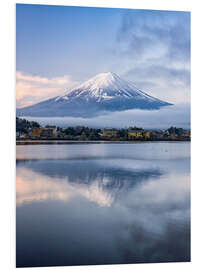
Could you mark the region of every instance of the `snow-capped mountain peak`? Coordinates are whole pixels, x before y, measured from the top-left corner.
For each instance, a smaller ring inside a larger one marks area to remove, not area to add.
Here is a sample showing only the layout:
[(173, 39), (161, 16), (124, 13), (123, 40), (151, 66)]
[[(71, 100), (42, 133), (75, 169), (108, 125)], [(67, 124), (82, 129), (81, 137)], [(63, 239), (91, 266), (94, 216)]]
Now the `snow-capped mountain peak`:
[(68, 91), (64, 95), (56, 97), (40, 103), (17, 110), (18, 115), (39, 116), (61, 116), (84, 117), (91, 117), (116, 111), (121, 111), (135, 109), (141, 109), (146, 110), (159, 109), (163, 106), (173, 105), (163, 101), (149, 95), (137, 88), (135, 84), (121, 78), (114, 73), (110, 72), (101, 73)]
[(105, 72), (107, 73), (102, 73), (98, 74), (92, 78), (78, 86), (78, 88), (90, 88), (88, 89), (93, 90), (99, 88), (105, 88), (110, 87), (114, 85), (114, 87), (117, 81), (118, 83), (119, 77), (117, 75), (111, 72)]
[(99, 101), (116, 98), (120, 97), (127, 98), (137, 97), (138, 98), (150, 98), (155, 99), (141, 91), (131, 82), (122, 79), (117, 75), (115, 73), (109, 72), (105, 72), (107, 73), (102, 73), (98, 74), (92, 78), (83, 83), (76, 87), (68, 91), (67, 92), (66, 94), (61, 96), (57, 98), (57, 100), (62, 99), (68, 100), (69, 99), (73, 99), (77, 97), (82, 97), (87, 100), (91, 98), (95, 99), (97, 102)]

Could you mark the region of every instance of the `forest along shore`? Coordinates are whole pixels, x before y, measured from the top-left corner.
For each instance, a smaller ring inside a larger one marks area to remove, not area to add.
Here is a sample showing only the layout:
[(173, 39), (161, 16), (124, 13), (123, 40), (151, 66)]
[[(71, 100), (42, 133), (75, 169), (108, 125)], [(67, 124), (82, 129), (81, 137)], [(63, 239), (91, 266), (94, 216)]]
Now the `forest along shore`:
[(44, 143), (47, 141), (59, 142), (64, 141), (70, 141), (70, 143), (79, 142), (119, 142), (150, 141), (190, 141), (191, 137), (190, 130), (181, 128), (173, 127), (163, 130), (158, 129), (150, 130), (135, 126), (124, 128), (119, 129), (113, 128), (92, 128), (84, 126), (66, 127), (60, 127), (47, 125), (43, 126), (36, 122), (23, 119), (16, 117), (16, 140), (18, 145), (24, 142), (30, 143), (29, 142)]

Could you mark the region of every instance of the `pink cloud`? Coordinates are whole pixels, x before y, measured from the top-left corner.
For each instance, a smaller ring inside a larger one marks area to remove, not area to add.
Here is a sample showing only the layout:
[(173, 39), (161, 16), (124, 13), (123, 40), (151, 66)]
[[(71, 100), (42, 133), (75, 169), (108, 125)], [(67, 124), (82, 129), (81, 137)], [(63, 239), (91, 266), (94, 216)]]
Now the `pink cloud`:
[(16, 99), (17, 107), (23, 107), (31, 105), (43, 100), (57, 96), (63, 94), (65, 90), (69, 89), (77, 84), (75, 83), (77, 82), (72, 81), (70, 77), (71, 76), (65, 75), (61, 77), (46, 78), (48, 77), (34, 76), (29, 74), (25, 74), (17, 70), (16, 75)]

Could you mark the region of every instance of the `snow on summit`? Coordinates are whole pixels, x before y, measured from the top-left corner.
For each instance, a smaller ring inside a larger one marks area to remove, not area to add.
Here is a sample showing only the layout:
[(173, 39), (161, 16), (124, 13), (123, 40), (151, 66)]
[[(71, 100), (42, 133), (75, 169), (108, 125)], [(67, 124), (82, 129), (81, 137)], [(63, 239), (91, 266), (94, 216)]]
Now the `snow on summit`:
[(68, 92), (68, 93), (60, 97), (65, 99), (77, 97), (82, 96), (86, 96), (86, 100), (88, 97), (93, 97), (98, 99), (99, 102), (103, 99), (108, 99), (122, 96), (125, 98), (137, 97), (142, 98), (153, 98), (148, 95), (147, 95), (136, 88), (136, 86), (132, 83), (128, 81), (122, 79), (117, 75), (115, 73), (109, 72), (105, 72), (107, 73), (102, 73), (98, 74), (92, 78), (83, 83), (69, 91)]
[(123, 79), (116, 74), (111, 72), (104, 72), (106, 73), (101, 73), (68, 91), (63, 95), (20, 109), (17, 110), (17, 114), (21, 116), (55, 117), (60, 116), (83, 117), (88, 118), (116, 111), (122, 111), (136, 108), (146, 110), (159, 109), (163, 106), (167, 106), (171, 104), (151, 96), (137, 88), (134, 83), (128, 81)]

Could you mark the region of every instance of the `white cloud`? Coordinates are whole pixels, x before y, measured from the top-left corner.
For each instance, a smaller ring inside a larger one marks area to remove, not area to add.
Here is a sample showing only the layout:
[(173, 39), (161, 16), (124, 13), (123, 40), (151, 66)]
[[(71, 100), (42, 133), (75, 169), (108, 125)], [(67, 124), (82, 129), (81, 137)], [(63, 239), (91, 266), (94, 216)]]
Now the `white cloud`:
[(118, 45), (116, 48), (117, 57), (125, 59), (125, 63), (121, 67), (125, 66), (125, 70), (121, 71), (125, 78), (133, 81), (137, 86), (137, 87), (151, 95), (161, 99), (175, 104), (184, 103), (190, 103), (190, 12), (174, 12), (152, 11), (148, 11), (126, 11), (122, 19), (120, 28), (117, 34)]
[(17, 71), (16, 74), (16, 95), (17, 107), (22, 107), (34, 104), (44, 99), (50, 98), (64, 93), (64, 89), (66, 90), (72, 87), (77, 83), (73, 81), (72, 81), (70, 77), (71, 76), (65, 75), (61, 77), (56, 77), (50, 78), (38, 76), (34, 76), (30, 74), (24, 74), (23, 72)]
[(85, 118), (63, 117), (43, 117), (24, 117), (31, 121), (36, 121), (43, 125), (51, 124), (63, 127), (72, 126), (82, 125), (92, 127), (99, 127), (97, 128), (106, 127), (124, 128), (131, 126), (135, 126), (142, 127), (148, 129), (158, 128), (163, 129), (169, 128), (170, 126), (174, 126), (186, 128), (190, 128), (190, 104), (177, 104), (179, 105), (168, 106), (164, 107), (159, 110), (143, 110), (137, 109), (119, 112), (115, 112), (108, 114), (92, 118)]

